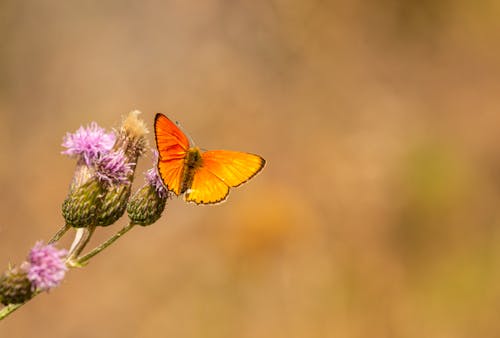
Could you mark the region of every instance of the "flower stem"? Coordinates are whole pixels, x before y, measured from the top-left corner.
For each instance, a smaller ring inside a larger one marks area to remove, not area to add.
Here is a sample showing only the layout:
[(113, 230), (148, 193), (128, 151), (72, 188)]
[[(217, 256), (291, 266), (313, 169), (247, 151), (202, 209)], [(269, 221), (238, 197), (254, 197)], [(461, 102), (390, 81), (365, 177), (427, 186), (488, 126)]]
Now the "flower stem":
[[(95, 226), (83, 229), (78, 232), (72, 247), (71, 253), (68, 257), (66, 264), (69, 268), (81, 267), (89, 261), (93, 257), (105, 249), (130, 230), (137, 224), (134, 223), (130, 223), (123, 228), (105, 242), (100, 245), (87, 254), (77, 259), (73, 259), (78, 256), (87, 244), (95, 229)], [(0, 321), (8, 316), (22, 306), (29, 302), (29, 300), (25, 302), (17, 304), (9, 304), (0, 309)], [(59, 239), (69, 228), (68, 229), (62, 228), (55, 234), (51, 240), (58, 237)], [(30, 300), (37, 296), (41, 292), (35, 292)]]
[(10, 304), (0, 309), (0, 321), (15, 311), (25, 303), (21, 303), (19, 304)]
[[(14, 304), (10, 304), (5, 306), (0, 309), (0, 321), (2, 320), (11, 314), (29, 301), (29, 300), (23, 303)], [(51, 244), (59, 240), (59, 239), (72, 227), (66, 224), (58, 230), (52, 237), (47, 244)], [(39, 294), (39, 292), (35, 292), (30, 300)]]
[(71, 227), (70, 225), (66, 224), (64, 226), (59, 229), (57, 233), (54, 234), (52, 238), (48, 241), (48, 244), (51, 244), (57, 242)]
[(78, 257), (88, 243), (96, 227), (95, 225), (90, 225), (86, 228), (78, 228), (76, 233), (75, 238), (72, 244), (66, 259), (68, 265), (70, 266), (74, 265), (76, 267), (75, 263)]
[(86, 264), (90, 259), (105, 249), (113, 243), (123, 235), (132, 229), (136, 224), (134, 223), (129, 223), (128, 225), (124, 227), (105, 242), (100, 245), (94, 249), (92, 251), (81, 257), (76, 260), (75, 263), (82, 265)]

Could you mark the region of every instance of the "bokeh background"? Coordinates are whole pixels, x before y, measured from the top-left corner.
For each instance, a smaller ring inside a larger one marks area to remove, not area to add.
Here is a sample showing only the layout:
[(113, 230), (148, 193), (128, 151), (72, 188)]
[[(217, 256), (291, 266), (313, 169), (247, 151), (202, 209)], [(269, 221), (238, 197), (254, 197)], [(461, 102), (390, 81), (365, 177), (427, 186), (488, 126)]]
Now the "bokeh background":
[[(401, 337), (500, 337), (500, 288), (500, 2), (492, 0), (266, 1), (2, 1), (0, 8), (0, 266), (21, 262), (37, 239), (48, 239), (62, 223), (60, 208), (73, 173), (75, 161), (60, 155), (62, 135), (94, 120), (107, 128), (117, 127), (124, 114), (138, 108), (150, 128), (156, 111), (180, 121), (202, 148), (243, 150), (260, 154), (267, 159), (266, 169), (249, 183), (232, 191), (226, 204), (206, 207), (188, 205), (180, 199), (171, 200), (163, 217), (152, 227), (135, 229), (84, 269), (71, 271), (61, 287), (47, 295), (41, 295), (0, 324), (0, 337), (212, 337), (216, 338)], [(127, 221), (98, 232), (90, 245), (97, 245)], [(141, 159), (135, 187), (142, 185), (142, 173), (152, 165), (150, 156)], [(68, 236), (60, 244), (67, 247), (72, 239)]]

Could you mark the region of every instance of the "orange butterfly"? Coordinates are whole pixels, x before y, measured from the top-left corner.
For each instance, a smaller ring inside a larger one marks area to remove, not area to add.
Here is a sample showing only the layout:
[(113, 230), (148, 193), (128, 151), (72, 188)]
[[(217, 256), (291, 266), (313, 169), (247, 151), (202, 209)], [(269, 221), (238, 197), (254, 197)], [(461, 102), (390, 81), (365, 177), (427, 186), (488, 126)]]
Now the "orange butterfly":
[(157, 114), (155, 118), (155, 135), (157, 148), (159, 153), (158, 166), (158, 172), (167, 189), (173, 192), (178, 196), (184, 193), (184, 199), (189, 202), (193, 202), (197, 204), (212, 204), (225, 200), (229, 192), (230, 187), (236, 187), (247, 181), (259, 172), (264, 166), (265, 160), (257, 155), (243, 152), (220, 150), (202, 151), (197, 147), (192, 146), (184, 133), (170, 120), (164, 114)]

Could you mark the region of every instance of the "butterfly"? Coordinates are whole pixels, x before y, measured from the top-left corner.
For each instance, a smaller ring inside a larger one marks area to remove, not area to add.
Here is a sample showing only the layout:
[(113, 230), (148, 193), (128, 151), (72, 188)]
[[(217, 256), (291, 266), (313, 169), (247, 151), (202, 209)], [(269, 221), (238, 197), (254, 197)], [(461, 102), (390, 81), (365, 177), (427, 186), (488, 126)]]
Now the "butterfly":
[(221, 150), (202, 151), (191, 143), (188, 138), (175, 123), (162, 114), (156, 114), (154, 124), (156, 144), (159, 156), (157, 166), (159, 175), (167, 189), (178, 195), (184, 194), (184, 199), (188, 202), (193, 202), (197, 204), (214, 204), (225, 200), (231, 187), (236, 187), (247, 181), (261, 171), (265, 164), (265, 160), (260, 156), (244, 152)]

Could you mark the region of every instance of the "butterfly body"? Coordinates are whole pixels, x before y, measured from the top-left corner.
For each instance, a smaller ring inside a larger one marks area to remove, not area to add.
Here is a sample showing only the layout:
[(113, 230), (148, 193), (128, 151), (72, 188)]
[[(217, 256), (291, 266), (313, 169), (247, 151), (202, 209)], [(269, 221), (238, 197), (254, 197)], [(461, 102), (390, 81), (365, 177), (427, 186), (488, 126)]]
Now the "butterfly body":
[(180, 193), (185, 193), (191, 186), (196, 172), (198, 168), (202, 167), (203, 163), (201, 152), (198, 147), (192, 147), (187, 151), (184, 163), (181, 182), (182, 182), (182, 187), (180, 187)]
[(265, 160), (257, 155), (243, 152), (222, 150), (202, 151), (197, 147), (192, 146), (184, 133), (171, 121), (164, 114), (157, 114), (155, 118), (155, 136), (159, 155), (158, 164), (158, 172), (167, 189), (178, 195), (184, 194), (184, 199), (189, 202), (193, 202), (197, 204), (209, 204), (221, 202), (227, 197), (230, 187), (236, 187), (247, 181), (259, 172), (265, 164)]

